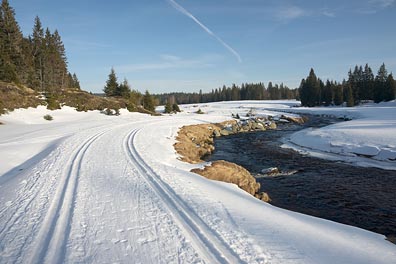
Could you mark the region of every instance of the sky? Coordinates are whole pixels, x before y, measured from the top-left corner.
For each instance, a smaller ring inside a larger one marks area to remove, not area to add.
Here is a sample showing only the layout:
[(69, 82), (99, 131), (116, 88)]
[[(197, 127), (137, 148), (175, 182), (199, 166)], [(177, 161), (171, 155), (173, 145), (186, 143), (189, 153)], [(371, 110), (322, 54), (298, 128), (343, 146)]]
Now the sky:
[(31, 34), (35, 16), (39, 16), (44, 27), (59, 31), (66, 49), (69, 71), (77, 73), (82, 89), (93, 92), (102, 92), (110, 70), (114, 68), (119, 81), (128, 80), (132, 88), (143, 92), (147, 90), (153, 93), (210, 91), (221, 86), (251, 82), (282, 82), (291, 88), (296, 88), (312, 67), (319, 78), (340, 81), (347, 76), (348, 70), (356, 65), (370, 64), (375, 74), (380, 66), (384, 62), (389, 72), (396, 72), (396, 0), (354, 0), (350, 1), (332, 0), (184, 0), (132, 0), (128, 1), (80, 0), (57, 1), (49, 0), (9, 0), (16, 13), (17, 20), (25, 36)]

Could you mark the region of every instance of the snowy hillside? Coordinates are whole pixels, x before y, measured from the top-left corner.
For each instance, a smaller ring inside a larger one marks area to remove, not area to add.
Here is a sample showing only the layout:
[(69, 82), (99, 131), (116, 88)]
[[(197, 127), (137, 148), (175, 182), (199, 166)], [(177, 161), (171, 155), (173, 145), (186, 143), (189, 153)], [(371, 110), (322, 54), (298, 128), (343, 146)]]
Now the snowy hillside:
[[(188, 171), (198, 166), (179, 161), (173, 147), (178, 128), (184, 125), (229, 120), (232, 114), (243, 114), (254, 108), (257, 114), (277, 115), (281, 111), (318, 111), (293, 108), (295, 101), (247, 101), (182, 106), (183, 113), (156, 117), (122, 111), (120, 116), (106, 116), (97, 112), (79, 113), (70, 108), (54, 111), (41, 108), (15, 111), (0, 118), (0, 156), (0, 263), (393, 263), (396, 258), (396, 246), (385, 240), (384, 236), (357, 228), (280, 209), (260, 201), (231, 184), (211, 181)], [(331, 108), (318, 110), (328, 114), (354, 116), (353, 121), (336, 124), (328, 128), (298, 132), (289, 139), (288, 144), (305, 151), (311, 150), (316, 153), (328, 153), (331, 145), (331, 155), (345, 155), (346, 150), (353, 149), (355, 154), (347, 154), (354, 162), (371, 161), (385, 167), (394, 168), (393, 154), (395, 150), (396, 125), (393, 117), (396, 112), (396, 103), (390, 103), (379, 107), (341, 109)], [(356, 149), (360, 149), (364, 154), (373, 153), (370, 157), (356, 156)], [(54, 117), (53, 121), (43, 120), (45, 113)], [(199, 107), (206, 114), (195, 114)]]

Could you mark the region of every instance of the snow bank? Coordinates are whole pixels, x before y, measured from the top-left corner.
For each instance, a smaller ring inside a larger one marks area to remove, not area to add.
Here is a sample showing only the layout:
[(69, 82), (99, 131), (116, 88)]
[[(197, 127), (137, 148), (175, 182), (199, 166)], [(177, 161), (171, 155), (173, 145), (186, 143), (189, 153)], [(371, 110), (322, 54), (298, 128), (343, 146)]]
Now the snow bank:
[(342, 117), (353, 118), (350, 121), (342, 122), (318, 129), (308, 129), (294, 133), (285, 143), (284, 147), (289, 147), (308, 154), (324, 158), (346, 161), (361, 166), (370, 166), (388, 169), (396, 170), (396, 101), (386, 103), (372, 104), (350, 108), (340, 108), (336, 107), (328, 108), (321, 107), (315, 108), (305, 108), (291, 109), (291, 111), (302, 114), (307, 113), (311, 114), (330, 115), (338, 117)]

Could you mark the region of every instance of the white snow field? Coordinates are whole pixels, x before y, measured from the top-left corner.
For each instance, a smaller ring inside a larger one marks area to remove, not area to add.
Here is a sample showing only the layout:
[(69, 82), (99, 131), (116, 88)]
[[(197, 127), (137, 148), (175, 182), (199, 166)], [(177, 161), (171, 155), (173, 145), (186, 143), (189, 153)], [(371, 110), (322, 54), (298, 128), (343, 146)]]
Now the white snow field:
[[(260, 201), (231, 184), (211, 181), (188, 171), (192, 168), (203, 165), (192, 165), (179, 161), (173, 147), (178, 129), (182, 125), (229, 120), (232, 113), (246, 113), (253, 106), (259, 114), (277, 114), (276, 110), (290, 110), (296, 101), (252, 101), (246, 102), (219, 103), (183, 106), (184, 113), (155, 117), (122, 111), (120, 116), (106, 116), (97, 112), (79, 113), (65, 106), (62, 110), (50, 111), (43, 108), (16, 111), (0, 117), (0, 157), (0, 263), (360, 263), (396, 263), (396, 246), (385, 240), (384, 236), (357, 228), (280, 209)], [(361, 133), (370, 145), (394, 151), (395, 123), (393, 123), (382, 135), (388, 139), (354, 129), (354, 133)], [(370, 127), (370, 116), (365, 116), (365, 109), (356, 109), (356, 117), (363, 118), (351, 122), (366, 122)], [(337, 130), (324, 128), (322, 133), (329, 132), (329, 137), (335, 137), (338, 145), (342, 144), (341, 137), (337, 137)], [(54, 121), (47, 121), (42, 118), (47, 112), (54, 117)], [(206, 114), (201, 115), (193, 113), (199, 106)], [(394, 104), (384, 112), (395, 112)], [(380, 160), (393, 166), (395, 161)], [(378, 112), (381, 118), (385, 115), (380, 108)], [(305, 136), (317, 137), (308, 131)], [(347, 121), (342, 128), (347, 131)], [(378, 120), (377, 114), (371, 120)]]
[(284, 147), (289, 147), (307, 154), (324, 158), (342, 161), (365, 167), (376, 167), (391, 170), (396, 170), (396, 101), (377, 104), (367, 104), (362, 106), (349, 108), (341, 107), (297, 108), (291, 111), (298, 113), (306, 113), (327, 115), (331, 115), (337, 117), (344, 117), (353, 120), (345, 122), (342, 122), (319, 129), (313, 128), (303, 130), (293, 134), (285, 143)]

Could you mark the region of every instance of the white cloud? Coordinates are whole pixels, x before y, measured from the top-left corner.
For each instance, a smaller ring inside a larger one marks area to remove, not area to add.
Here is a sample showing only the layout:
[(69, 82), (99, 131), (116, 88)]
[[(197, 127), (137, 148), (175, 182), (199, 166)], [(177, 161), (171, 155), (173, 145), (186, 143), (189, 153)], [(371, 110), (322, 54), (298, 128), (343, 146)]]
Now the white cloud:
[(289, 7), (284, 7), (279, 10), (276, 14), (276, 18), (282, 21), (287, 21), (296, 19), (301, 17), (308, 16), (310, 13), (307, 11), (299, 7), (295, 6), (287, 6)]
[(220, 43), (229, 51), (236, 57), (239, 62), (243, 62), (242, 61), (241, 57), (237, 51), (236, 51), (219, 37), (215, 34), (206, 26), (201, 22), (193, 15), (183, 7), (177, 3), (173, 0), (168, 0), (169, 3), (177, 10), (186, 16), (190, 18), (196, 23), (210, 35), (213, 37)]
[(321, 14), (327, 17), (328, 17), (332, 18), (336, 16), (334, 12), (327, 10), (323, 10)]
[(177, 56), (172, 55), (168, 54), (161, 54), (159, 60), (155, 62), (136, 64), (119, 65), (114, 67), (117, 71), (124, 74), (133, 72), (153, 70), (161, 70), (183, 68), (207, 68), (213, 66), (213, 61), (218, 59), (221, 57), (217, 55), (204, 56), (200, 58), (194, 59), (184, 59)]
[(382, 8), (386, 8), (394, 4), (395, 2), (395, 0), (370, 0), (369, 3), (369, 4), (374, 6), (378, 6)]
[(358, 13), (363, 14), (374, 14), (386, 8), (390, 8), (391, 7), (395, 4), (396, 0), (368, 0), (367, 2), (363, 2), (363, 5), (355, 11)]

